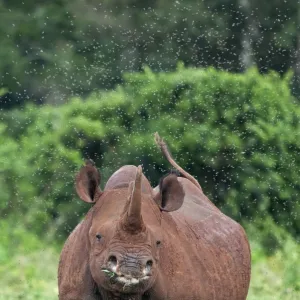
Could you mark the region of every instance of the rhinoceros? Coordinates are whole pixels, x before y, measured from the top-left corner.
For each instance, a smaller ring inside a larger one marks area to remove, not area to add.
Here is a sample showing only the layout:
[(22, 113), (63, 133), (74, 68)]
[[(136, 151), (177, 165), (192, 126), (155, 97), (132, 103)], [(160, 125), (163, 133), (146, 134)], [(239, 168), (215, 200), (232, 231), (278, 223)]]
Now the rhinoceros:
[(240, 225), (220, 211), (204, 194), (198, 181), (178, 165), (171, 156), (165, 142), (156, 133), (156, 142), (164, 155), (173, 167), (178, 170), (181, 176), (172, 172), (162, 178), (156, 188), (152, 188), (140, 166), (127, 165), (120, 168), (109, 178), (103, 191), (99, 188), (100, 174), (93, 163), (88, 160), (76, 177), (76, 190), (79, 197), (85, 202), (94, 204), (84, 219), (72, 232), (64, 245), (60, 258), (58, 274), (59, 300), (122, 300), (194, 300), (246, 300), (250, 279), (250, 247), (244, 230)]

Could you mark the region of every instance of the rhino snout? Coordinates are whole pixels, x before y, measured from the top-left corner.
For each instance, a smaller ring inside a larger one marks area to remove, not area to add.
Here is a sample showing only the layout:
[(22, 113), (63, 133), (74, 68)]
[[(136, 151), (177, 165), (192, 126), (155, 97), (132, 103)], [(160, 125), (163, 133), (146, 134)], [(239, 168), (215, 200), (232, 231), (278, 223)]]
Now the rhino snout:
[(153, 265), (153, 260), (151, 256), (144, 257), (140, 257), (136, 255), (127, 255), (123, 257), (114, 253), (109, 255), (107, 261), (107, 265), (111, 271), (120, 277), (141, 278), (145, 276), (151, 276), (151, 273)]

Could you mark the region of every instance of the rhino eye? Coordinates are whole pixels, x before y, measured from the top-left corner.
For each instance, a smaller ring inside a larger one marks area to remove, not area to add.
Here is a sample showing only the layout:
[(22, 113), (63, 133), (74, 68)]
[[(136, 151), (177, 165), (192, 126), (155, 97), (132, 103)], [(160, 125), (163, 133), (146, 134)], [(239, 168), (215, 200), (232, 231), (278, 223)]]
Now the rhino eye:
[(103, 237), (99, 234), (96, 234), (97, 241), (98, 240), (99, 240)]
[(161, 241), (159, 239), (157, 242), (156, 240), (156, 245), (159, 246), (161, 245)]

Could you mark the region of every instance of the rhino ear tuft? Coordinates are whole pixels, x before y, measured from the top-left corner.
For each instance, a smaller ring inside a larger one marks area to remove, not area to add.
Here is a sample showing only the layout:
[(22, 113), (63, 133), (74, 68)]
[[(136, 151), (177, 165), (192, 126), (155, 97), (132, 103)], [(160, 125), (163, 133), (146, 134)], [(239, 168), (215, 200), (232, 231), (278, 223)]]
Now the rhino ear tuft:
[(97, 196), (101, 194), (101, 191), (99, 187), (101, 177), (99, 172), (95, 166), (95, 163), (91, 160), (86, 160), (84, 165), (80, 170), (76, 177), (76, 181), (75, 185), (76, 187), (76, 191), (79, 197), (84, 201), (88, 203), (95, 203), (97, 199)]
[(157, 203), (162, 211), (166, 211), (169, 212), (177, 210), (182, 206), (184, 199), (185, 194), (183, 188), (181, 184), (178, 180), (176, 175), (174, 174), (170, 174), (160, 179), (162, 180), (160, 180), (159, 188), (156, 193), (154, 197), (155, 202)]

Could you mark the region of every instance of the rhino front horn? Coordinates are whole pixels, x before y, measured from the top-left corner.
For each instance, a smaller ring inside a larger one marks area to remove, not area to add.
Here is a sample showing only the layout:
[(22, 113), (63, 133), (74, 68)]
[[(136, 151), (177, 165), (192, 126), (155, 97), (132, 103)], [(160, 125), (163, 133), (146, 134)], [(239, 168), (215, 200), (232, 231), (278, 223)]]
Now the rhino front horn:
[(144, 225), (141, 212), (141, 192), (142, 172), (142, 168), (140, 165), (137, 169), (137, 171), (135, 181), (130, 184), (129, 189), (129, 198), (127, 203), (125, 207), (124, 213), (122, 219), (122, 224), (124, 229), (131, 232), (135, 232), (140, 231), (144, 229)]

